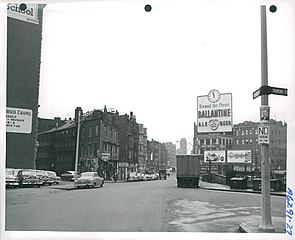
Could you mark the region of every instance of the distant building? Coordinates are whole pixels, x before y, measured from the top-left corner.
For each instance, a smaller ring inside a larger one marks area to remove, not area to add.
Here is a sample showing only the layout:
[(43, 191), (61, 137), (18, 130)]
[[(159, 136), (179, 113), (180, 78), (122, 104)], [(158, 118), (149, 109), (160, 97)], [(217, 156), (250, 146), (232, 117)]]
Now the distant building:
[[(9, 112), (6, 116), (7, 120), (6, 147), (6, 167), (17, 168), (35, 168), (36, 144), (36, 128), (38, 111), (39, 83), (41, 55), (42, 27), (43, 9), (45, 5), (33, 4), (27, 4), (27, 12), (16, 11), (20, 5), (19, 3), (9, 3), (7, 6), (7, 80), (7, 103), (6, 107)], [(27, 116), (24, 124), (20, 121), (14, 121), (18, 118), (26, 111)], [(23, 125), (30, 126), (24, 130)]]
[(168, 167), (167, 160), (167, 151), (164, 144), (152, 139), (150, 142), (148, 139), (148, 149), (147, 147), (148, 152), (147, 165), (147, 170), (154, 172), (160, 171), (158, 170), (161, 169), (165, 169)]
[[(106, 109), (102, 110), (93, 110), (87, 117), (85, 114), (80, 123), (80, 131), (78, 159), (78, 172), (91, 171), (97, 171), (99, 175), (109, 180), (114, 174), (117, 171), (119, 159), (119, 154), (118, 129), (113, 120), (113, 113), (109, 113)], [(59, 127), (58, 125), (50, 130), (38, 134), (37, 169), (43, 169), (52, 170), (60, 174), (70, 170), (74, 170), (75, 168), (76, 145), (77, 137), (77, 126), (78, 114), (83, 112), (81, 108), (75, 108), (75, 120), (68, 120), (66, 123)]]
[(138, 131), (139, 139), (139, 143), (138, 160), (138, 165), (140, 172), (144, 173), (146, 170), (147, 152), (147, 129), (146, 127), (145, 129), (143, 124), (139, 124), (139, 133)]
[(233, 136), (232, 132), (209, 133), (198, 133), (196, 123), (194, 126), (194, 147), (196, 154), (204, 154), (204, 151), (211, 150), (227, 150), (232, 148), (233, 142)]
[(119, 179), (123, 180), (127, 179), (128, 173), (133, 172), (138, 170), (139, 142), (139, 126), (137, 122), (136, 123), (136, 118), (133, 114), (133, 112), (130, 112), (130, 116), (127, 114), (121, 115), (117, 112), (114, 116), (114, 124), (118, 127), (119, 143), (119, 154), (118, 171), (118, 175)]
[(167, 165), (170, 167), (176, 167), (176, 145), (171, 142), (168, 142), (164, 143), (164, 144), (167, 151)]
[[(246, 150), (252, 150), (252, 159), (253, 169), (260, 170), (261, 166), (261, 146), (258, 142), (258, 130), (259, 122), (244, 121), (245, 122), (234, 125), (233, 145), (233, 149)], [(287, 148), (287, 124), (280, 121), (276, 121), (271, 118), (269, 122), (270, 128), (270, 141), (269, 148), (270, 166), (272, 170), (286, 170)]]
[(180, 147), (181, 148), (177, 149), (177, 154), (187, 154), (187, 142), (185, 138), (181, 138), (180, 143)]
[(36, 168), (39, 169), (50, 170), (54, 171), (59, 175), (69, 170), (75, 170), (75, 152), (76, 148), (77, 128), (76, 122), (74, 120), (70, 120), (66, 122), (66, 123), (59, 127), (58, 125), (47, 131), (42, 132), (37, 135), (37, 139), (38, 145), (37, 151)]

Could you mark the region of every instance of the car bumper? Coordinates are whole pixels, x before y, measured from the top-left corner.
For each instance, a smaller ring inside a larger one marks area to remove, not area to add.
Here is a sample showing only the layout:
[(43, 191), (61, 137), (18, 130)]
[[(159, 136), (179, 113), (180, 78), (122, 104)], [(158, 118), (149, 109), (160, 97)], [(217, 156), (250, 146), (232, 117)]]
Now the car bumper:
[(41, 181), (35, 182), (25, 182), (25, 181), (21, 184), (26, 185), (42, 185), (45, 184)]
[(75, 187), (83, 187), (94, 186), (94, 184), (92, 183), (75, 183)]
[(17, 182), (6, 182), (6, 186), (17, 186), (20, 184)]

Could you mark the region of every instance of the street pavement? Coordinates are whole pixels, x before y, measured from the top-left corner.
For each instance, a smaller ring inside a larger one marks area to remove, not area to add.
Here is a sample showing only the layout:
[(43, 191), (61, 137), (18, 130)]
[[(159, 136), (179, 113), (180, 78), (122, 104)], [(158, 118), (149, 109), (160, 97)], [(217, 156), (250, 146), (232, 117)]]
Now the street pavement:
[[(175, 176), (171, 176), (168, 180), (162, 180), (143, 182), (106, 182), (103, 188), (85, 189), (73, 189), (73, 182), (63, 182), (59, 185), (49, 186), (38, 188), (8, 189), (6, 193), (6, 230), (30, 230), (73, 231), (77, 231), (146, 232), (222, 232), (237, 233), (241, 223), (250, 222), (259, 222), (261, 209), (261, 195), (245, 192), (234, 192), (229, 189), (218, 189), (216, 184), (214, 189), (205, 183), (200, 182), (201, 189), (187, 188), (177, 188)], [(272, 218), (275, 223), (279, 223), (279, 227), (275, 227), (277, 232), (284, 233), (285, 209), (285, 197), (275, 195), (271, 197), (272, 211)]]

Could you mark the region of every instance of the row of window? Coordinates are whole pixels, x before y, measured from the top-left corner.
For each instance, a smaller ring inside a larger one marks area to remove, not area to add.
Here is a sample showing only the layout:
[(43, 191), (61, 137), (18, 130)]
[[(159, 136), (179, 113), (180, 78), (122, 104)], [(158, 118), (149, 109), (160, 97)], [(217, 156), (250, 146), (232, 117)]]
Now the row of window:
[(253, 134), (257, 135), (258, 133), (258, 128), (256, 127), (252, 127), (254, 128), (242, 129), (244, 130), (236, 129), (235, 128), (235, 132), (236, 136), (242, 135), (240, 136), (249, 135), (253, 135)]
[[(241, 145), (253, 144), (253, 143), (255, 140), (255, 144), (258, 144), (258, 140), (259, 139), (255, 138), (253, 142), (253, 139), (249, 138), (251, 139), (236, 139), (236, 140), (235, 144), (238, 145), (242, 144)], [(285, 141), (278, 140), (278, 141), (271, 140), (270, 143), (273, 144), (277, 144), (279, 145), (285, 142)]]
[(69, 142), (65, 141), (66, 142), (55, 143), (55, 148), (59, 148), (70, 147), (75, 147), (75, 142), (73, 141)]
[[(235, 144), (238, 145), (244, 145), (253, 144), (253, 139), (249, 138), (251, 139), (240, 139), (242, 140), (237, 139)], [(258, 144), (258, 140), (259, 139), (255, 138), (255, 144)]]
[[(110, 127), (104, 124), (103, 127), (103, 136), (111, 140), (118, 141), (118, 134), (117, 130)], [(88, 137), (91, 138), (92, 136), (99, 136), (99, 126), (97, 123), (94, 127), (95, 128), (94, 135), (93, 135), (93, 126), (88, 126)], [(82, 138), (85, 138), (86, 136), (86, 127), (82, 127)]]
[[(258, 127), (251, 127), (253, 128), (241, 129), (235, 129), (234, 132), (235, 130), (235, 135), (238, 136), (251, 135), (256, 134), (254, 135), (258, 135)], [(279, 135), (285, 136), (286, 134), (286, 132), (284, 131), (274, 130), (274, 129), (270, 131), (271, 135), (276, 135), (281, 136)]]
[(73, 129), (68, 129), (60, 131), (58, 131), (54, 134), (56, 134), (56, 136), (65, 135), (70, 135), (75, 136), (76, 134), (76, 128), (71, 128)]
[[(81, 151), (80, 149), (81, 155), (95, 156), (98, 156), (98, 143), (93, 143), (95, 144), (89, 143), (87, 145), (81, 144)], [(117, 158), (119, 153), (119, 147), (117, 146), (105, 143), (104, 142), (103, 148), (105, 153), (111, 153), (111, 156)]]
[(222, 138), (221, 139), (217, 138), (211, 138), (209, 139), (200, 139), (200, 143), (198, 144), (203, 145), (213, 145), (217, 144), (229, 146), (232, 145), (232, 139)]

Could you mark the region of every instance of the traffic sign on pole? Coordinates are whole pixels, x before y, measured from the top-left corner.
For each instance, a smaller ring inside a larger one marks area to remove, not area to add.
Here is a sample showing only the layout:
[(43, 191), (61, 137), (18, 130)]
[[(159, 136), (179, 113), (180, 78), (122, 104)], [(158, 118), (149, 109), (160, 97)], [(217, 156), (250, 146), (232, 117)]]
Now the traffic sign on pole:
[(269, 125), (265, 124), (265, 125), (260, 124), (262, 125), (259, 125), (258, 130), (258, 143), (261, 144), (269, 144)]

